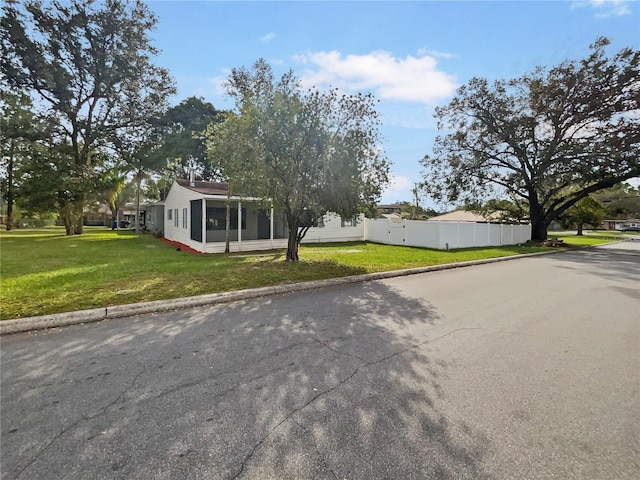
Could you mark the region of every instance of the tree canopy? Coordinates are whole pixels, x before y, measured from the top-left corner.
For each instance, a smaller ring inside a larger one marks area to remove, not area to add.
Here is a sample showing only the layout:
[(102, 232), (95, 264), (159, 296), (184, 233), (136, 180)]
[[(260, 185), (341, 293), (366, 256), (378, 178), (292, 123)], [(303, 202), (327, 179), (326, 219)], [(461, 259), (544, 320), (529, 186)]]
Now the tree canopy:
[(485, 79), (475, 78), (459, 88), (455, 97), (449, 104), (435, 110), (439, 128), (447, 131), (436, 138), (432, 155), (426, 155), (421, 162), (425, 169), (424, 187), (435, 198), (455, 202), (460, 200), (470, 202), (498, 194), (511, 194), (528, 202), (533, 240), (545, 240), (550, 223), (577, 202), (592, 193), (640, 175), (640, 70), (640, 51), (624, 48), (611, 57), (606, 56), (607, 39), (600, 38), (591, 47), (591, 55), (581, 60), (568, 60), (550, 69), (539, 67), (533, 72), (511, 80), (499, 80), (491, 84)]
[(82, 209), (90, 189), (98, 184), (96, 162), (100, 157), (98, 150), (109, 147), (114, 137), (123, 135), (124, 130), (139, 127), (166, 107), (167, 98), (175, 92), (172, 80), (166, 70), (151, 62), (156, 53), (148, 34), (158, 20), (141, 1), (106, 0), (102, 2), (73, 0), (68, 2), (27, 0), (21, 3), (5, 3), (0, 21), (1, 28), (3, 89), (11, 89), (28, 95), (57, 121), (58, 130), (49, 149), (56, 151), (47, 167), (51, 172), (64, 171), (57, 194), (68, 234), (82, 232)]
[(159, 121), (165, 132), (161, 139), (160, 145), (154, 155), (161, 157), (167, 166), (166, 171), (169, 183), (176, 178), (188, 178), (189, 173), (192, 169), (197, 176), (209, 182), (220, 179), (221, 172), (213, 168), (207, 156), (207, 149), (203, 133), (211, 123), (217, 123), (225, 120), (225, 112), (218, 110), (210, 103), (199, 97), (189, 97), (169, 109), (160, 117)]
[(46, 119), (40, 118), (34, 113), (31, 99), (25, 94), (16, 95), (8, 91), (0, 91), (0, 118), (2, 118), (2, 126), (0, 130), (0, 171), (2, 178), (2, 194), (7, 206), (7, 217), (5, 222), (7, 230), (12, 230), (14, 207), (20, 196), (20, 192), (32, 166), (31, 161), (34, 157), (41, 155), (44, 150), (43, 143), (49, 134), (49, 123)]
[(304, 92), (291, 70), (276, 81), (270, 65), (260, 58), (251, 69), (243, 68), (233, 69), (227, 84), (228, 93), (236, 102), (236, 111), (228, 116), (226, 121), (210, 129), (210, 152), (213, 164), (225, 173), (234, 191), (271, 200), (278, 211), (283, 213), (289, 229), (287, 261), (297, 261), (299, 244), (314, 220), (328, 211), (333, 211), (346, 218), (352, 218), (362, 212), (374, 215), (376, 202), (388, 180), (389, 165), (380, 147), (375, 99), (369, 94), (342, 95), (337, 89), (322, 91), (312, 89)]

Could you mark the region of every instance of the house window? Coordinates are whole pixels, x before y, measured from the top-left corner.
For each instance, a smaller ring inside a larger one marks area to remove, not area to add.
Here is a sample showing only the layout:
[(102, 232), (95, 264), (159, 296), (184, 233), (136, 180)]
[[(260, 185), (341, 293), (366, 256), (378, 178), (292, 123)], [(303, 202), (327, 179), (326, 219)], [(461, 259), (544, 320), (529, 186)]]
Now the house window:
[(353, 217), (352, 219), (345, 219), (341, 217), (341, 227), (353, 227), (357, 226), (358, 222), (358, 221), (357, 217)]
[(187, 227), (187, 213), (188, 209), (187, 208), (183, 208), (182, 211), (182, 228), (186, 229)]
[(174, 209), (174, 227), (178, 227), (179, 226), (178, 209)]
[(167, 219), (170, 220), (172, 220), (172, 210), (170, 209), (168, 209), (167, 215)]
[[(207, 207), (207, 215), (206, 230), (226, 230), (226, 207)], [(230, 230), (237, 230), (238, 226), (238, 208), (230, 208)], [(246, 208), (242, 208), (242, 224), (241, 226), (242, 230), (246, 230)]]

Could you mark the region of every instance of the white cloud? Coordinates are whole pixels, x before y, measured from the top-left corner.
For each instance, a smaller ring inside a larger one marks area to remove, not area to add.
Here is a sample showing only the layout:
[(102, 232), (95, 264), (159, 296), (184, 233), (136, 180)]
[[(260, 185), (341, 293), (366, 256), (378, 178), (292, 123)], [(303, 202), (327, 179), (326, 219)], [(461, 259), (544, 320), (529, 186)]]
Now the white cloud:
[(223, 84), (228, 80), (228, 75), (225, 76), (216, 76), (209, 79), (209, 83), (213, 85), (215, 94), (218, 95), (226, 95), (226, 89)]
[(389, 183), (382, 193), (381, 198), (382, 203), (391, 203), (400, 200), (407, 200), (411, 198), (411, 190), (414, 186), (414, 182), (409, 177), (396, 175), (391, 173)]
[(277, 36), (275, 32), (269, 32), (269, 33), (263, 36), (258, 40), (263, 43), (267, 43), (274, 39)]
[(421, 56), (427, 55), (432, 56), (438, 58), (443, 58), (447, 59), (454, 58), (456, 55), (447, 52), (443, 52), (435, 50), (425, 49), (419, 49), (418, 51), (418, 55)]
[(305, 86), (325, 87), (331, 85), (348, 91), (363, 90), (374, 92), (379, 98), (411, 102), (434, 103), (452, 95), (457, 87), (454, 77), (438, 69), (435, 58), (424, 53), (414, 56), (409, 55), (405, 58), (398, 58), (385, 51), (375, 51), (366, 55), (343, 55), (337, 51), (329, 52), (311, 52), (295, 56), (294, 60), (308, 67), (303, 71), (301, 79)]
[(581, 0), (573, 2), (571, 7), (572, 9), (585, 7), (589, 7), (596, 10), (595, 17), (600, 18), (606, 18), (614, 16), (622, 16), (632, 14), (629, 6), (630, 2), (629, 0)]

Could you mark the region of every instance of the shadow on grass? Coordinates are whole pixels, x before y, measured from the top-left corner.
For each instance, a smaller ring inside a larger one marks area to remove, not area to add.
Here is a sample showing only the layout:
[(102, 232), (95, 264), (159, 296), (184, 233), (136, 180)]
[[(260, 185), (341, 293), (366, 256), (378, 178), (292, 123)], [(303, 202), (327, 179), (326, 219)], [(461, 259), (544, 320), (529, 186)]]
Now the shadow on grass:
[(486, 479), (480, 464), (489, 443), (463, 422), (452, 422), (439, 412), (438, 403), (448, 401), (439, 380), (447, 375), (448, 365), (438, 358), (438, 346), (432, 333), (433, 324), (445, 321), (428, 301), (410, 296), (381, 282), (372, 282), (266, 298), (201, 309), (72, 327), (31, 337), (16, 335), (3, 338), (2, 426), (3, 473), (9, 477), (56, 478), (72, 471), (80, 478), (112, 476), (127, 478), (304, 478), (353, 479), (389, 478)]

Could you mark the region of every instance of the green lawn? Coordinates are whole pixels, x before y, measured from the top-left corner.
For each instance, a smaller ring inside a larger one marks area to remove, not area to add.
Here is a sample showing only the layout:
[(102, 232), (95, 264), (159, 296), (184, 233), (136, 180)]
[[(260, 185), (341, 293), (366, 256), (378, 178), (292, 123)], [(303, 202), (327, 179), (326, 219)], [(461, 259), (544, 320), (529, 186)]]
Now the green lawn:
[[(284, 251), (257, 256), (201, 255), (181, 251), (151, 236), (89, 227), (82, 236), (65, 236), (62, 228), (0, 231), (0, 296), (2, 303), (0, 319), (8, 319), (163, 299), (360, 274), (543, 251), (550, 249), (536, 246), (519, 246), (465, 249), (446, 251), (362, 243), (310, 245), (300, 247), (301, 262), (291, 264), (284, 261)], [(584, 245), (585, 238), (563, 237), (569, 244)], [(587, 244), (602, 243), (607, 240), (590, 237)]]

